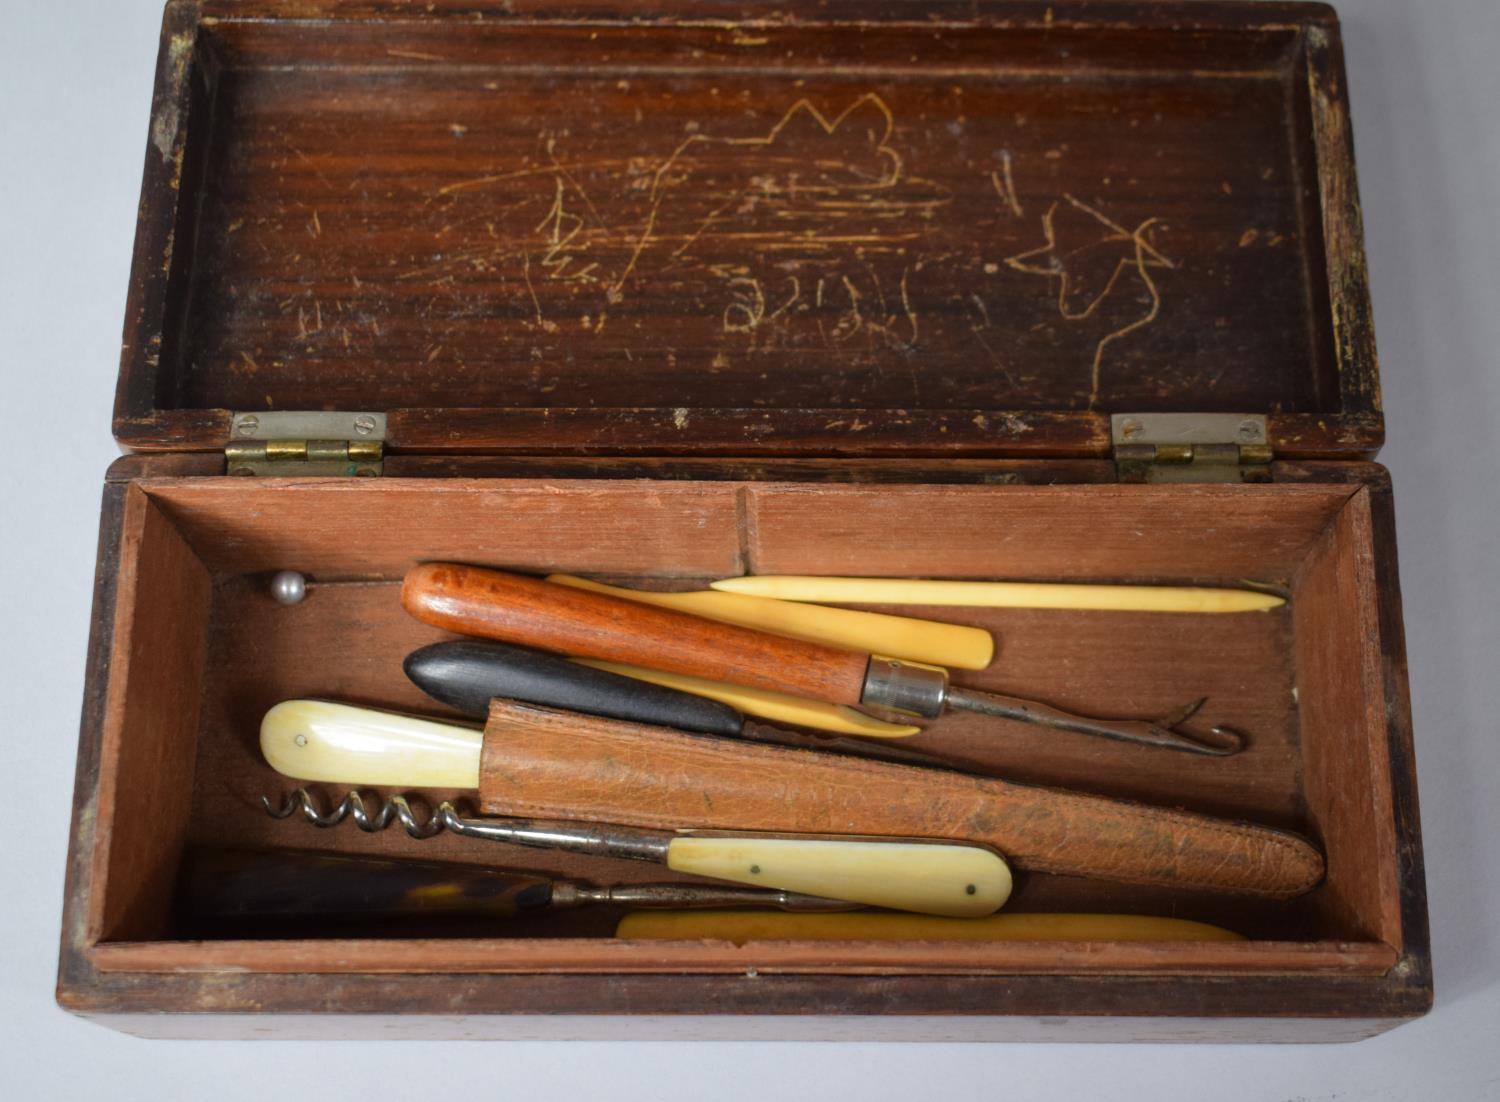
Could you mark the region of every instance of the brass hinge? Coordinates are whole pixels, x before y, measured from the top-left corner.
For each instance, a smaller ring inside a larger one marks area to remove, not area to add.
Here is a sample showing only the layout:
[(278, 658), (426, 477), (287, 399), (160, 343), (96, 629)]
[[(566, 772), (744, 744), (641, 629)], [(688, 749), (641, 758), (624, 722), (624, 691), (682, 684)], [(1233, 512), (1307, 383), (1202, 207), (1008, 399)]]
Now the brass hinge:
[(1113, 454), (1120, 482), (1180, 482), (1270, 482), (1272, 450), (1267, 441), (1266, 417), (1260, 414), (1194, 413), (1144, 413), (1136, 414), (1114, 414), (1111, 418)]
[(236, 413), (232, 415), (232, 439), (225, 447), (227, 474), (242, 476), (346, 476), (375, 477), (382, 473), (386, 417), (382, 413), (275, 411), (260, 413)]

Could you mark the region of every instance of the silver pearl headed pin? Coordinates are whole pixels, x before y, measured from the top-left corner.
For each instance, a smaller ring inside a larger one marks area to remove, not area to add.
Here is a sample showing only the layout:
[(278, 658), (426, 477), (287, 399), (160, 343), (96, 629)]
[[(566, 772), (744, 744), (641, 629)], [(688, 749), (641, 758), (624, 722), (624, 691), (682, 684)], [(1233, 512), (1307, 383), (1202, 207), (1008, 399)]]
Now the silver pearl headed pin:
[(283, 605), (291, 606), (303, 602), (307, 593), (307, 579), (302, 573), (291, 570), (284, 570), (275, 574), (270, 583), (271, 592), (276, 601)]

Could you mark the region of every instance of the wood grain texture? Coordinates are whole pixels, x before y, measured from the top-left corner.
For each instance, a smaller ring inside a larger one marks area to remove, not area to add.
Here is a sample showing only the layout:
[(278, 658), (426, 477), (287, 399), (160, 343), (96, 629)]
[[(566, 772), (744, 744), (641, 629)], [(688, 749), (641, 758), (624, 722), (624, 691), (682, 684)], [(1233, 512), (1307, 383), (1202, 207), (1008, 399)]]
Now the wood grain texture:
[(645, 574), (687, 574), (710, 577), (739, 572), (743, 560), (735, 488), (650, 480), (559, 484), (545, 479), (477, 482), (461, 479), (259, 479), (192, 477), (149, 481), (150, 493), (213, 570), (245, 575), (294, 567), (321, 580), (397, 577), (419, 562), (436, 560), (481, 561), (489, 565), (542, 574), (555, 570), (583, 573), (623, 570)]
[(1268, 829), (1081, 794), (852, 759), (832, 761), (816, 752), (747, 744), (614, 720), (540, 709), (497, 698), (491, 705), (480, 768), (480, 804), (488, 813), (637, 824), (656, 827), (946, 838), (989, 844), (1020, 869), (1281, 898), (1304, 894), (1323, 877), (1323, 858), (1301, 838)]
[(122, 525), (120, 600), (113, 634), (111, 693), (104, 707), (100, 782), (92, 815), (101, 825), (93, 852), (93, 881), (108, 886), (91, 897), (86, 936), (90, 941), (139, 938), (162, 928), (168, 915), (177, 859), (187, 832), (193, 774), (192, 752), (199, 716), (196, 697), (182, 689), (202, 682), (211, 578), (181, 536), (145, 494), (135, 488), (126, 495)]
[[(849, 488), (832, 514), (818, 501), (818, 490), (793, 486), (751, 486), (747, 491), (747, 573), (1034, 580), (1104, 580), (1123, 569), (1133, 581), (1189, 576), (1234, 585), (1237, 578), (1277, 579), (1283, 585), (1351, 488), (1322, 485), (1278, 487), (1187, 485), (1170, 488), (1120, 485), (1070, 488), (1057, 492), (1042, 489), (893, 486)], [(1075, 492), (1091, 501), (1090, 509), (1078, 510), (1067, 499)]]
[(644, 15), (600, 4), (528, 5), (485, 13), (369, 4), (238, 6), (169, 5), (115, 429), (130, 448), (220, 447), (229, 409), (374, 408), (389, 410), (392, 450), (429, 453), (1082, 456), (1108, 453), (1108, 411), (1186, 408), (1267, 412), (1280, 455), (1368, 455), (1381, 437), (1352, 179), (1336, 22), (1318, 6), (1204, 10), (1202, 5), (1124, 5), (1105, 17), (1087, 4), (941, 4), (923, 11), (839, 4), (790, 13), (755, 3), (725, 9), (679, 0)]
[(259, 974), (366, 975), (422, 973), (438, 961), (448, 970), (469, 974), (602, 971), (621, 975), (688, 971), (711, 974), (785, 974), (900, 975), (914, 970), (933, 975), (1070, 975), (1085, 967), (1097, 975), (1241, 976), (1292, 971), (1337, 976), (1380, 975), (1392, 965), (1395, 951), (1379, 944), (1242, 942), (1188, 943), (973, 943), (909, 942), (898, 945), (858, 940), (836, 945), (814, 941), (739, 946), (724, 940), (673, 941), (600, 939), (584, 945), (536, 939), (427, 940), (414, 938), (400, 941), (335, 939), (287, 942), (244, 940), (215, 942), (119, 943), (96, 950), (96, 965), (105, 972), (214, 974), (236, 969)]
[[(1370, 494), (1365, 491), (1351, 499), (1308, 557), (1299, 580), (1296, 633), (1298, 665), (1304, 672), (1299, 701), (1303, 721), (1305, 795), (1321, 827), (1321, 840), (1331, 864), (1342, 870), (1319, 905), (1358, 921), (1370, 936), (1400, 947), (1402, 937), (1390, 761), (1384, 741), (1372, 735), (1386, 724), (1381, 691), (1383, 646), (1373, 593), (1376, 582), (1372, 560), (1359, 550), (1372, 540)], [(1335, 606), (1349, 611), (1349, 615), (1329, 617), (1325, 612)], [(1351, 742), (1366, 748), (1356, 753)]]
[(510, 642), (578, 657), (615, 661), (844, 704), (859, 704), (869, 655), (747, 629), (667, 609), (504, 572), (447, 563), (427, 563), (408, 571), (402, 589), (402, 607), (424, 622), (447, 631)]

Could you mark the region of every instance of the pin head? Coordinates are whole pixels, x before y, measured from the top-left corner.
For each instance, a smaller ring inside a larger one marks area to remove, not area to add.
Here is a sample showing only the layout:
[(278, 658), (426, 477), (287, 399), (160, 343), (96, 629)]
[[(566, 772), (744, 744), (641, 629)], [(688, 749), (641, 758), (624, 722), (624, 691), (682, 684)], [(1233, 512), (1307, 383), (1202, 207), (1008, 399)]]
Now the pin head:
[(307, 583), (305, 576), (297, 571), (283, 570), (274, 575), (271, 581), (271, 593), (278, 602), (288, 606), (297, 604), (305, 599)]

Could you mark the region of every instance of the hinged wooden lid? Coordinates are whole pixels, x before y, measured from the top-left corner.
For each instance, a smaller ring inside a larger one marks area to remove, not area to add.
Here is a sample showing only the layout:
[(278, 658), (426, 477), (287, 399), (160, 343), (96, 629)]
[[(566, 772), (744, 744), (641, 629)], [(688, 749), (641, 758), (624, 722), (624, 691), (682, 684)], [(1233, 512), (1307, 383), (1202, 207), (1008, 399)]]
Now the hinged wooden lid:
[(388, 451), (600, 454), (1108, 456), (1111, 414), (1175, 411), (1267, 415), (1266, 441), (1277, 458), (1372, 455), (1383, 435), (1338, 28), (1330, 8), (1299, 4), (827, 3), (805, 9), (674, 0), (642, 18), (627, 4), (392, 7), (379, 1), (169, 4), (152, 118), (114, 432), (127, 449), (219, 449), (230, 440), (232, 412), (339, 410), (387, 413)]

